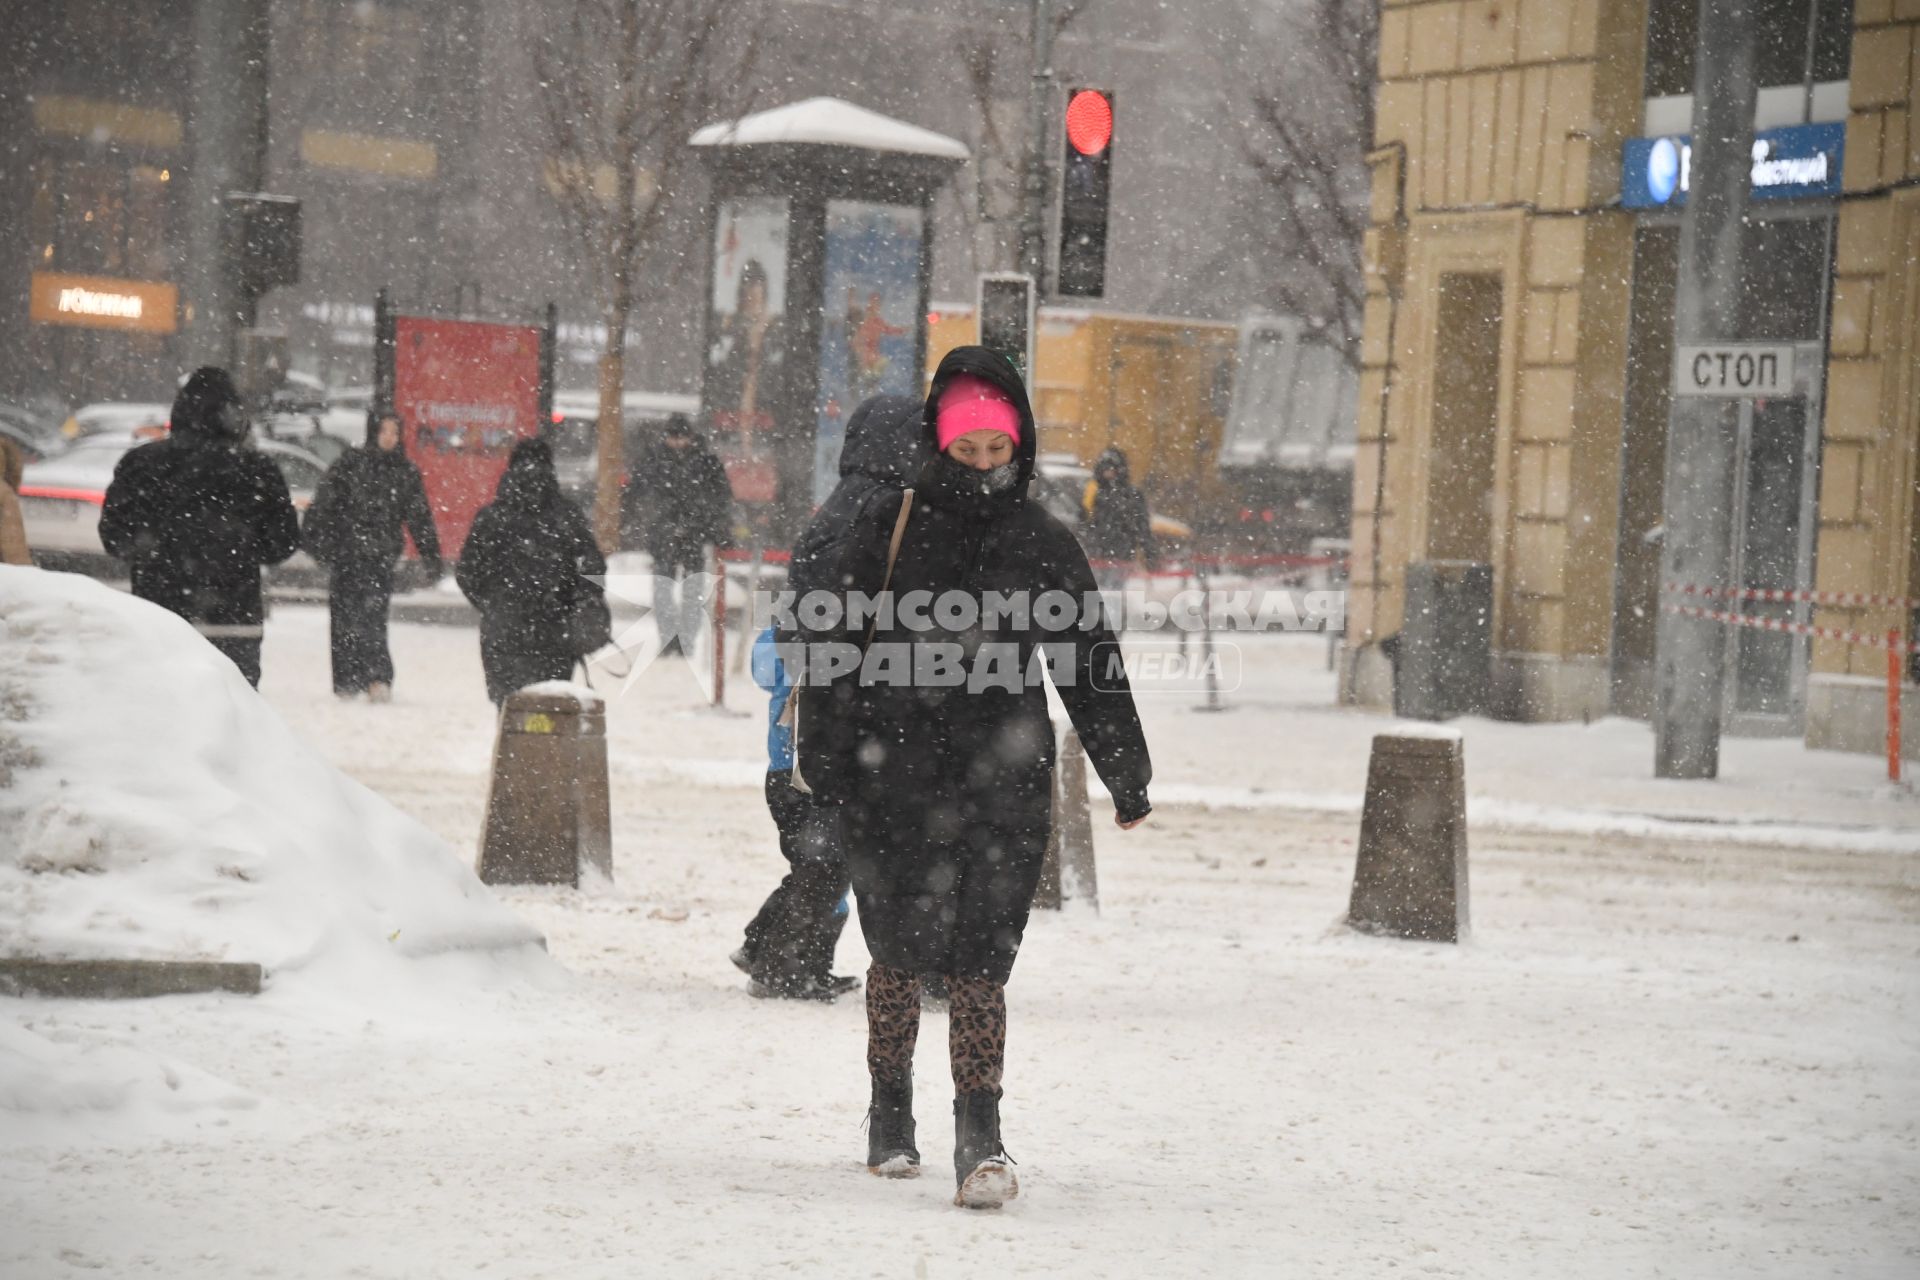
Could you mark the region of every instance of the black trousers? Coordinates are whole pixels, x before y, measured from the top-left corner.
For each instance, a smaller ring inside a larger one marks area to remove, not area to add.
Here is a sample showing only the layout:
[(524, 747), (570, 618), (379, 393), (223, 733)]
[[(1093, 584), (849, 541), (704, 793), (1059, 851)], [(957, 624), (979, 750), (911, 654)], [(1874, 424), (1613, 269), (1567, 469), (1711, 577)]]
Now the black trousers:
[(390, 685), (395, 677), (388, 636), (389, 611), (392, 592), (392, 574), (364, 574), (337, 568), (330, 579), (329, 598), (333, 691), (342, 694), (360, 693), (375, 683)]
[(260, 638), (241, 638), (222, 636), (209, 636), (209, 641), (215, 648), (230, 659), (254, 688), (258, 688), (262, 674), (262, 642)]
[(775, 984), (823, 978), (830, 972), (834, 952), (847, 920), (841, 906), (849, 885), (838, 807), (818, 803), (791, 787), (789, 769), (766, 774), (765, 798), (779, 834), (780, 848), (790, 870), (745, 930), (745, 946), (755, 977)]

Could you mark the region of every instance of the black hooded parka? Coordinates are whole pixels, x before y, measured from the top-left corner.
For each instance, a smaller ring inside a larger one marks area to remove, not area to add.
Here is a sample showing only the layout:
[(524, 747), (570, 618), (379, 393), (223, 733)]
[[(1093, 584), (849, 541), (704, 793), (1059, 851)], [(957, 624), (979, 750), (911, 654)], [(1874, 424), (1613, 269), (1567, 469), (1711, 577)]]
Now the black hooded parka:
[(583, 591), (594, 589), (581, 575), (603, 575), (607, 568), (583, 513), (561, 491), (547, 444), (530, 439), (516, 446), (492, 502), (476, 515), (456, 568), (456, 583), (481, 614), (480, 635), (482, 662), (490, 699), (498, 705), (511, 693), (535, 682), (567, 679), (576, 661), (571, 630), (573, 608)]
[[(1098, 598), (1089, 562), (1071, 532), (1027, 494), (1036, 455), (1036, 427), (1023, 384), (1005, 358), (978, 346), (958, 348), (941, 361), (919, 416), (927, 461), (913, 481), (914, 500), (891, 580), (891, 597), (903, 606), (874, 630), (871, 646), (956, 645), (976, 671), (988, 645), (1019, 655), (1011, 665), (1017, 683), (888, 683), (868, 668), (802, 692), (800, 759), (804, 777), (828, 798), (843, 803), (851, 874), (869, 949), (879, 963), (910, 972), (1006, 981), (1020, 944), (1048, 839), (1055, 748), (1044, 683), (1035, 681), (1037, 647), (1046, 644), (1052, 679), (1122, 821), (1147, 814), (1150, 757), (1113, 634), (1102, 618), (1079, 617), (1063, 630), (1044, 627), (1038, 614), (955, 631), (906, 615), (910, 593), (1018, 596), (1031, 602), (1057, 591), (1081, 606)], [(1012, 483), (989, 493), (985, 476), (936, 452), (936, 406), (949, 381), (967, 372), (1004, 388), (1020, 413)], [(899, 488), (876, 484), (853, 517), (829, 577), (851, 590), (876, 593), (885, 575), (887, 550), (902, 500)], [(864, 627), (810, 632), (808, 640), (864, 638)]]
[(103, 504), (98, 530), (105, 551), (129, 563), (132, 593), (186, 618), (239, 666), (251, 683), (258, 685), (264, 606), (260, 570), (289, 558), (299, 545), (299, 524), (285, 480), (268, 456), (245, 446), (245, 419), (235, 412), (242, 402), (228, 374), (210, 365), (193, 373), (173, 403), (168, 437), (130, 450), (117, 464)]

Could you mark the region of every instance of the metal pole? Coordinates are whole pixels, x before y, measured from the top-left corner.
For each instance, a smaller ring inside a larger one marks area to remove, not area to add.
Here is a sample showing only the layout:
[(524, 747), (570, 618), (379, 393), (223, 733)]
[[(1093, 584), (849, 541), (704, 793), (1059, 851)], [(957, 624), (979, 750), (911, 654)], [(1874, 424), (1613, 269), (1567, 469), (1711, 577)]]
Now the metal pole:
[(1046, 291), (1046, 223), (1048, 119), (1052, 100), (1052, 52), (1053, 28), (1051, 0), (1032, 0), (1032, 23), (1030, 43), (1033, 61), (1031, 80), (1027, 162), (1024, 183), (1020, 232), (1020, 269), (1033, 279), (1037, 298)]
[[(1749, 0), (1700, 0), (1689, 190), (1681, 228), (1674, 332), (1676, 345), (1719, 343), (1738, 337), (1741, 240), (1749, 182), (1755, 100), (1753, 27)], [(1672, 402), (1665, 472), (1662, 580), (1719, 589), (1729, 585), (1740, 401), (1675, 395)], [(1661, 611), (1656, 640), (1655, 773), (1662, 778), (1716, 778), (1728, 635), (1717, 622)]]
[(188, 114), (190, 145), (186, 203), (189, 249), (184, 293), (193, 313), (188, 335), (190, 363), (232, 365), (237, 361), (236, 340), (240, 330), (252, 323), (250, 304), (236, 285), (227, 251), (227, 215), (223, 197), (232, 192), (257, 193), (265, 188), (267, 151), (269, 32), (267, 9), (248, 0), (195, 0), (193, 88)]

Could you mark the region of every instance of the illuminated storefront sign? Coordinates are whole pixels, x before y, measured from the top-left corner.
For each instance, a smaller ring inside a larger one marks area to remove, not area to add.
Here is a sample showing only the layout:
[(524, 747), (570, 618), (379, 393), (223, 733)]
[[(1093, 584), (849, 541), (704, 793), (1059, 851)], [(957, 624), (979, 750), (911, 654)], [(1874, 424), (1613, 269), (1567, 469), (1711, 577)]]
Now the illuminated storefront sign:
[(100, 277), (34, 272), (30, 281), (30, 318), (33, 323), (171, 335), (177, 329), (178, 289), (171, 284)]
[[(1840, 192), (1845, 126), (1838, 123), (1820, 123), (1757, 131), (1753, 137), (1749, 195), (1756, 200), (1837, 196)], [(1690, 184), (1691, 144), (1689, 136), (1628, 139), (1623, 145), (1621, 203), (1628, 208), (1683, 207)]]

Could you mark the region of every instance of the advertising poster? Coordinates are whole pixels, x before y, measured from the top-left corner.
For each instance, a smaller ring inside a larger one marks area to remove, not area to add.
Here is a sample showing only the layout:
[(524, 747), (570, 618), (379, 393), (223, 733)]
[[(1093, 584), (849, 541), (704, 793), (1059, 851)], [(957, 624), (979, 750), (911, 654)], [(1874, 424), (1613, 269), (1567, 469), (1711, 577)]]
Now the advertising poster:
[(476, 512), (492, 498), (514, 444), (538, 434), (541, 330), (530, 327), (400, 316), (395, 318), (394, 406), (403, 424), (406, 453), (420, 469), (443, 552), (449, 560), (457, 559)]
[(715, 327), (707, 361), (703, 399), (708, 421), (737, 498), (743, 502), (768, 503), (775, 495), (771, 440), (793, 424), (789, 392), (786, 327), (788, 210), (785, 199), (758, 197), (723, 201), (717, 214), (711, 301)]
[(915, 366), (919, 324), (922, 215), (917, 208), (847, 201), (832, 201), (827, 204), (822, 337), (814, 460), (814, 503), (822, 502), (837, 482), (839, 457), (847, 419), (861, 402), (876, 394), (920, 395), (923, 372)]

